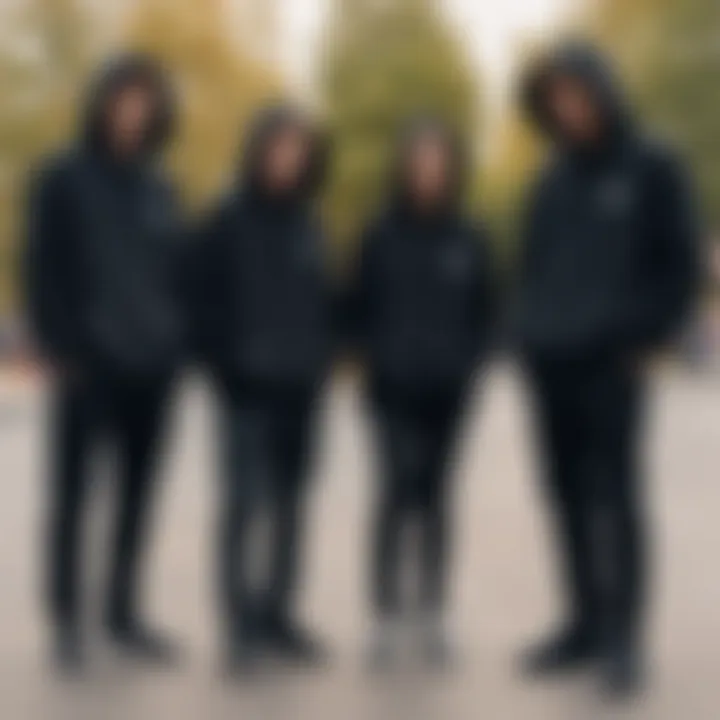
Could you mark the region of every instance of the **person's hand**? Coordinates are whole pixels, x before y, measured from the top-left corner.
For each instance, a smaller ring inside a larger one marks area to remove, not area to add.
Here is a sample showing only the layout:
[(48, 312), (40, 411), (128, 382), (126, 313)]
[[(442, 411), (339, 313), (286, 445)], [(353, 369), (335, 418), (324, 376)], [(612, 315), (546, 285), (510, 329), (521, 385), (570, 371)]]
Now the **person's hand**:
[(643, 376), (649, 374), (657, 364), (657, 358), (653, 353), (646, 351), (635, 351), (625, 355), (622, 360), (624, 368), (633, 376)]
[(82, 374), (79, 367), (73, 363), (45, 358), (39, 357), (35, 357), (30, 360), (29, 365), (31, 369), (31, 373), (39, 376), (51, 382), (74, 382), (79, 380)]

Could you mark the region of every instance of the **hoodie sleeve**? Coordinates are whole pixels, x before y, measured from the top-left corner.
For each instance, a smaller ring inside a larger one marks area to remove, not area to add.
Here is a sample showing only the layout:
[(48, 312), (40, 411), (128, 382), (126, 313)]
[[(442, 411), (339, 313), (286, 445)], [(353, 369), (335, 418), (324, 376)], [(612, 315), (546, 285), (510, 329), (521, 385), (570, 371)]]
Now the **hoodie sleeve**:
[(688, 319), (700, 284), (700, 239), (701, 233), (692, 184), (680, 162), (665, 152), (655, 154), (651, 161), (650, 176), (650, 250), (653, 286), (650, 304), (645, 309), (643, 324), (644, 343), (651, 345), (661, 345), (673, 339)]
[(174, 245), (176, 250), (172, 258), (173, 262), (172, 275), (174, 295), (183, 329), (183, 339), (188, 350), (193, 354), (193, 316), (194, 290), (193, 286), (196, 260), (198, 252), (196, 247), (198, 238), (195, 230), (190, 224), (177, 194), (172, 190), (171, 195), (172, 208), (174, 216)]
[(211, 361), (217, 358), (222, 340), (224, 325), (223, 313), (227, 312), (227, 305), (224, 301), (226, 255), (225, 251), (228, 231), (228, 209), (223, 206), (204, 219), (196, 226), (186, 259), (187, 266), (186, 279), (189, 290), (188, 295), (190, 344), (193, 355), (202, 361)]
[(473, 298), (473, 311), (474, 325), (477, 331), (477, 344), (476, 349), (478, 361), (483, 361), (492, 350), (497, 341), (498, 320), (500, 315), (499, 286), (496, 263), (493, 256), (489, 234), (484, 227), (477, 227), (473, 233), (473, 247), (475, 259), (475, 278)]
[(511, 284), (511, 292), (510, 307), (506, 316), (502, 320), (508, 325), (502, 329), (508, 335), (508, 339), (513, 347), (523, 342), (525, 331), (525, 317), (528, 310), (528, 294), (533, 270), (536, 266), (538, 257), (542, 254), (542, 244), (545, 233), (544, 206), (551, 171), (546, 167), (532, 185), (528, 192), (521, 215), (519, 235), (519, 246), (515, 268)]
[(26, 236), (22, 255), (25, 303), (28, 323), (38, 349), (42, 356), (53, 362), (66, 363), (76, 358), (79, 348), (77, 316), (74, 300), (77, 285), (76, 246), (76, 227), (69, 173), (63, 162), (57, 161), (35, 173), (31, 180), (26, 221)]
[(369, 327), (372, 302), (375, 292), (376, 276), (377, 248), (376, 231), (372, 226), (364, 232), (359, 243), (359, 252), (343, 302), (343, 325), (346, 344), (353, 351), (361, 350), (366, 340)]

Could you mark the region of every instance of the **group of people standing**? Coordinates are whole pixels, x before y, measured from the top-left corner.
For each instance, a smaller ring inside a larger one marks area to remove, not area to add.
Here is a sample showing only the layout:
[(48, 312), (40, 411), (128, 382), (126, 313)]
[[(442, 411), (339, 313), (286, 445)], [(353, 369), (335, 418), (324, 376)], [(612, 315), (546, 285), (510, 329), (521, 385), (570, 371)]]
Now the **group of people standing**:
[[(225, 665), (231, 673), (245, 673), (267, 654), (314, 664), (326, 659), (325, 646), (296, 618), (295, 603), (318, 398), (335, 357), (345, 349), (363, 359), (368, 414), (374, 427), (379, 461), (372, 536), (370, 587), (377, 624), (368, 652), (373, 668), (390, 666), (403, 630), (413, 618), (423, 657), (435, 666), (449, 662), (452, 649), (443, 628), (448, 557), (448, 463), (469, 389), (500, 337), (517, 353), (532, 397), (543, 475), (555, 522), (568, 599), (567, 624), (526, 658), (525, 670), (542, 677), (590, 662), (600, 668), (609, 689), (623, 693), (637, 689), (641, 678), (645, 575), (640, 448), (644, 393), (643, 364), (680, 326), (690, 306), (697, 279), (697, 230), (687, 183), (671, 154), (642, 135), (602, 59), (589, 48), (574, 44), (551, 54), (531, 69), (522, 98), (530, 117), (549, 139), (553, 150), (529, 199), (517, 282), (505, 304), (485, 233), (465, 212), (463, 202), (472, 154), (464, 141), (436, 119), (421, 117), (410, 122), (399, 140), (384, 206), (365, 230), (355, 274), (340, 287), (330, 278), (316, 206), (331, 148), (314, 119), (289, 104), (262, 111), (248, 134), (240, 170), (224, 201), (192, 232), (183, 220), (178, 198), (156, 162), (175, 125), (173, 96), (163, 70), (144, 56), (123, 57), (104, 71), (92, 91), (79, 141), (45, 165), (32, 186), (26, 259), (29, 318), (53, 381), (48, 532), (48, 597), (56, 660), (63, 669), (79, 669), (84, 661), (81, 613), (81, 528), (89, 487), (88, 460), (98, 441), (111, 441), (117, 454), (117, 518), (104, 620), (109, 638), (134, 657), (162, 662), (175, 660), (177, 648), (142, 620), (138, 607), (143, 543), (150, 521), (155, 471), (178, 370), (191, 358), (206, 368), (219, 412), (221, 471), (216, 566)], [(417, 570), (414, 598), (405, 598), (402, 582), (409, 564)], [(404, 534), (409, 523), (416, 525), (412, 546)], [(268, 542), (258, 547), (260, 520)]]

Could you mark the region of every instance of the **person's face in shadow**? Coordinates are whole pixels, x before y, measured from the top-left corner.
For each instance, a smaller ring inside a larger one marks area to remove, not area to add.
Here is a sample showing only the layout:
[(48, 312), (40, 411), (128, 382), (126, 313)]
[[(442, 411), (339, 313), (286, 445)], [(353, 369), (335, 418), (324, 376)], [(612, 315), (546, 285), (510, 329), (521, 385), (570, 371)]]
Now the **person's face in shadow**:
[(605, 125), (602, 111), (596, 96), (582, 80), (568, 75), (558, 75), (547, 80), (546, 97), (547, 111), (558, 135), (566, 140), (571, 146), (590, 147), (600, 142), (605, 131)]
[(109, 100), (107, 110), (107, 141), (110, 149), (118, 158), (129, 159), (134, 158), (141, 154), (146, 144), (156, 111), (157, 101), (151, 89), (143, 84), (138, 83), (128, 85), (118, 90)]
[(449, 149), (445, 140), (436, 134), (428, 133), (415, 140), (408, 153), (406, 161), (406, 181), (409, 196), (415, 205), (421, 209), (431, 210), (440, 207), (447, 201), (451, 182), (451, 158)]

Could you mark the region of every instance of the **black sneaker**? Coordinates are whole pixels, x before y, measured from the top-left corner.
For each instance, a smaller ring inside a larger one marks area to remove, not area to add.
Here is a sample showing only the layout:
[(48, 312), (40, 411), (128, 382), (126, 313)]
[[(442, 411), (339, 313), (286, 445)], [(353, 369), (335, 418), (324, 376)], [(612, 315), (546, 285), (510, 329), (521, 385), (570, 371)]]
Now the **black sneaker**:
[(436, 671), (448, 671), (458, 666), (458, 655), (454, 645), (441, 623), (432, 621), (420, 628), (420, 637), (421, 641), (420, 648), (422, 661), (427, 668)]
[(405, 628), (401, 621), (394, 617), (379, 620), (372, 628), (367, 643), (365, 653), (365, 668), (372, 674), (381, 674), (395, 669), (398, 663)]
[(581, 669), (598, 660), (601, 656), (599, 645), (593, 633), (582, 628), (574, 627), (556, 636), (541, 644), (527, 653), (522, 662), (523, 674), (529, 677), (540, 679), (574, 672)]
[(129, 622), (108, 622), (107, 629), (110, 639), (119, 650), (133, 660), (171, 667), (178, 665), (180, 660), (180, 653), (178, 648), (169, 638), (158, 632), (146, 627), (135, 621)]
[(227, 633), (227, 644), (222, 662), (223, 674), (230, 680), (235, 680), (252, 674), (257, 670), (262, 652), (262, 638), (257, 616), (248, 610), (245, 615), (244, 622), (235, 624)]
[(603, 674), (602, 679), (604, 695), (611, 700), (626, 701), (631, 700), (638, 696), (643, 689), (645, 677), (643, 665), (637, 648), (631, 642), (618, 642), (609, 646), (603, 661)]
[(298, 664), (317, 667), (325, 664), (328, 659), (328, 654), (322, 643), (308, 631), (286, 618), (274, 616), (266, 620), (263, 633), (263, 645), (271, 653), (281, 658)]
[(222, 665), (223, 674), (227, 680), (238, 680), (255, 674), (259, 667), (260, 652), (257, 645), (243, 640), (236, 640), (231, 642), (225, 652)]
[(84, 646), (79, 631), (74, 627), (60, 627), (55, 632), (53, 651), (53, 666), (55, 670), (59, 675), (69, 677), (75, 676), (81, 673), (84, 668), (85, 662)]

